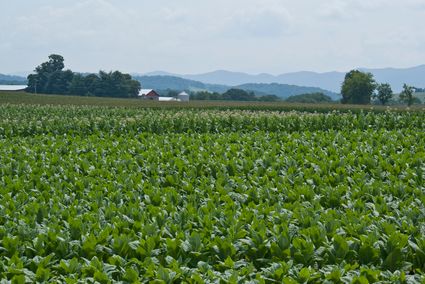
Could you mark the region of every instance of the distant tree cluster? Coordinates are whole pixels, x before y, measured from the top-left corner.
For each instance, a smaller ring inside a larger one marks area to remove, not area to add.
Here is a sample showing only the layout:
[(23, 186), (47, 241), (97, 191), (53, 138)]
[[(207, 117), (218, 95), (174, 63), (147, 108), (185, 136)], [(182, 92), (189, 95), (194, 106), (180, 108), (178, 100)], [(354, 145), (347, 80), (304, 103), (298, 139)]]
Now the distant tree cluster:
[(416, 98), (414, 96), (415, 91), (414, 87), (409, 86), (406, 84), (404, 84), (403, 89), (399, 96), (400, 100), (405, 103), (409, 106), (413, 104), (415, 101), (419, 100)]
[(97, 74), (92, 74), (86, 75), (75, 73), (70, 70), (64, 70), (64, 58), (59, 55), (53, 54), (49, 56), (49, 60), (36, 67), (35, 74), (28, 75), (28, 84), (27, 91), (34, 93), (57, 94), (68, 94), (86, 96), (117, 97), (136, 97), (141, 89), (140, 83), (132, 78), (129, 74), (125, 74), (118, 71), (110, 72), (109, 73), (101, 71)]
[(105, 97), (137, 97), (140, 90), (140, 83), (137, 81), (132, 79), (129, 74), (124, 74), (118, 71), (106, 73), (100, 70), (99, 74), (91, 74), (86, 76), (76, 73), (69, 87), (69, 93), (77, 95), (83, 95)]
[(371, 73), (365, 73), (357, 70), (353, 70), (346, 74), (345, 79), (343, 83), (341, 91), (343, 104), (370, 104), (371, 97), (376, 88), (376, 83)]
[(176, 98), (179, 94), (180, 92), (176, 90), (168, 89), (163, 92), (159, 94), (163, 95), (161, 94), (165, 93), (165, 96), (168, 97), (174, 97)]
[(222, 94), (221, 94), (217, 92), (199, 91), (195, 91), (197, 92), (190, 92), (190, 99), (193, 100), (223, 100)]
[[(394, 95), (393, 91), (388, 83), (378, 84), (374, 79), (372, 74), (363, 72), (357, 70), (353, 70), (346, 74), (341, 90), (342, 98), (341, 102), (344, 104), (370, 104), (372, 99), (374, 99), (383, 105), (387, 104), (393, 99)], [(399, 102), (407, 104), (409, 106), (416, 103), (422, 103), (418, 98), (414, 96), (415, 91), (423, 90), (404, 84), (403, 89), (399, 96)]]
[(287, 102), (300, 103), (328, 103), (332, 102), (332, 98), (322, 93), (318, 92), (314, 93), (302, 94), (288, 97), (285, 101)]
[(376, 99), (383, 105), (387, 104), (392, 98), (393, 96), (393, 91), (389, 83), (384, 83), (382, 84), (377, 85), (377, 94), (374, 94), (373, 97), (374, 98)]
[(215, 92), (209, 92), (205, 91), (193, 92), (190, 93), (190, 100), (213, 100), (236, 101), (278, 101), (281, 99), (274, 95), (266, 95), (257, 97), (254, 92), (240, 89), (233, 88), (228, 90), (222, 94)]

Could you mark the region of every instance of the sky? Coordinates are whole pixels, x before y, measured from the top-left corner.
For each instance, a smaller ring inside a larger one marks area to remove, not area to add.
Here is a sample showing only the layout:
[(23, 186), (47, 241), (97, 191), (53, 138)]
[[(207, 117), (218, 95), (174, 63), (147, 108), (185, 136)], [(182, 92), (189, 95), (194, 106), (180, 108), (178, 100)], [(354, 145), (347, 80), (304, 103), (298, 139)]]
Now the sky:
[(278, 74), (305, 70), (319, 72), (334, 71), (345, 71), (358, 67), (374, 68), (389, 67), (403, 68), (425, 64), (425, 39), (423, 32), (425, 13), (425, 0), (215, 0), (53, 0), (0, 0), (0, 73), (10, 74), (25, 71), (31, 71), (53, 53), (64, 56), (66, 67), (78, 72), (117, 71), (142, 73), (161, 70), (181, 74), (191, 74), (219, 70)]

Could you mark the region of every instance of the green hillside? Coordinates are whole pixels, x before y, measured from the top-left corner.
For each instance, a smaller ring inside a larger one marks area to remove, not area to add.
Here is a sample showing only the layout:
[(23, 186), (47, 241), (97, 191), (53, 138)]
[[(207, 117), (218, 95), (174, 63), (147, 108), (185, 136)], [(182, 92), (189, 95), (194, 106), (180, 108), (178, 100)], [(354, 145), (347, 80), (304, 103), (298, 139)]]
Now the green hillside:
[(256, 84), (250, 83), (252, 84), (243, 84), (236, 87), (241, 89), (254, 91), (255, 93), (259, 92), (268, 94), (275, 95), (284, 99), (288, 98), (288, 97), (302, 94), (313, 93), (322, 93), (330, 97), (334, 100), (340, 99), (340, 96), (333, 92), (314, 87), (305, 87), (292, 85), (272, 83), (270, 84)]
[(11, 75), (8, 75), (0, 74), (0, 85), (24, 85), (27, 83), (27, 79), (23, 77)]
[(287, 102), (302, 103), (310, 103), (314, 104), (319, 103), (328, 103), (332, 102), (332, 98), (322, 93), (307, 93), (309, 94), (304, 94), (292, 96), (288, 97), (285, 101)]
[(137, 80), (142, 84), (142, 88), (148, 89), (165, 90), (169, 89), (183, 91), (183, 90), (190, 91), (207, 91), (214, 92), (223, 93), (229, 89), (230, 87), (223, 85), (207, 84), (197, 81), (185, 79), (179, 77), (169, 76), (134, 76), (133, 78)]
[(133, 78), (137, 80), (142, 84), (142, 88), (153, 89), (160, 91), (163, 90), (168, 90), (204, 91), (223, 93), (232, 88), (236, 88), (254, 92), (256, 96), (275, 95), (283, 99), (287, 98), (291, 96), (309, 93), (316, 93), (320, 92), (330, 97), (335, 100), (339, 99), (339, 95), (329, 91), (313, 87), (306, 87), (274, 83), (268, 84), (245, 84), (237, 86), (230, 86), (214, 84), (208, 84), (196, 81), (173, 76), (136, 76)]

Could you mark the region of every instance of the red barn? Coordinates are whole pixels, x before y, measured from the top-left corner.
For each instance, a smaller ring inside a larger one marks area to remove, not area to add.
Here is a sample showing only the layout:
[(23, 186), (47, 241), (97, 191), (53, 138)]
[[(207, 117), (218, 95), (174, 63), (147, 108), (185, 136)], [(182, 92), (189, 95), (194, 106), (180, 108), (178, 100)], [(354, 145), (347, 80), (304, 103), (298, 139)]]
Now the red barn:
[(159, 94), (152, 89), (141, 89), (138, 95), (139, 99), (140, 98), (148, 100), (159, 100)]

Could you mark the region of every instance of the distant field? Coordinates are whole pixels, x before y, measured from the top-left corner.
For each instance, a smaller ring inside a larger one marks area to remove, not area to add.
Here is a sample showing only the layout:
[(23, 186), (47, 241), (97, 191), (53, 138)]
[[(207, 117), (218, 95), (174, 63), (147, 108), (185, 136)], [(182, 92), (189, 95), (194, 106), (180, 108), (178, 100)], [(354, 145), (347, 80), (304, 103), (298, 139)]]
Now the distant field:
[[(164, 102), (146, 101), (138, 99), (105, 98), (97, 97), (84, 97), (74, 96), (30, 94), (23, 92), (0, 91), (0, 104), (18, 104), (41, 105), (77, 105), (97, 106), (120, 107), (153, 108), (198, 108), (227, 109), (244, 109), (275, 110), (288, 111), (290, 110), (327, 112), (336, 109), (340, 111), (344, 111), (349, 110), (353, 111), (364, 110), (385, 111), (389, 107), (375, 106), (343, 105), (335, 103), (329, 104), (307, 104), (280, 102), (250, 102), (208, 101), (192, 101), (188, 103), (174, 102)], [(424, 110), (425, 106), (414, 106), (409, 109), (416, 110)], [(391, 109), (398, 110), (405, 110), (406, 108), (402, 106), (395, 107), (391, 105)]]

